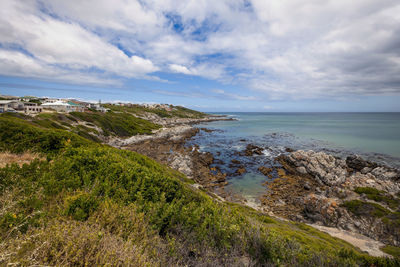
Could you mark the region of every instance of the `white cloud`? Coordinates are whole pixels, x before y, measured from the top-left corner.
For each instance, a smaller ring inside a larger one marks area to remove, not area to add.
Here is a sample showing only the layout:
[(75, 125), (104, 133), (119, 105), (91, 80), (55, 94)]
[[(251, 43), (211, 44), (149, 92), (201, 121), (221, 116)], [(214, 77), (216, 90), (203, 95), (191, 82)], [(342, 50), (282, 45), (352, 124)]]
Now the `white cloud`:
[(4, 0), (0, 2), (0, 43), (2, 47), (0, 73), (4, 75), (65, 78), (81, 81), (83, 76), (96, 80), (122, 78), (132, 78), (158, 79), (152, 73), (156, 71), (179, 73), (203, 77), (247, 88), (246, 97), (223, 91), (218, 94), (231, 99), (251, 100), (255, 91), (273, 99), (286, 98), (340, 97), (349, 94), (398, 94), (400, 90), (400, 6), (399, 0), (338, 0), (334, 1), (298, 0), (265, 1), (261, 0), (182, 1), (174, 0), (157, 1), (119, 0), (90, 0), (82, 1), (44, 0), (40, 1)]
[(188, 74), (188, 75), (192, 74), (192, 72), (184, 66), (176, 64), (170, 64), (170, 66), (169, 66), (171, 70), (172, 71), (178, 73)]
[[(45, 78), (58, 73), (73, 77), (75, 74), (81, 82), (81, 77), (90, 76), (90, 71), (94, 69), (109, 75), (115, 75), (125, 77), (143, 77), (159, 69), (149, 60), (136, 55), (129, 57), (121, 50), (107, 42), (97, 35), (85, 29), (76, 23), (61, 21), (43, 13), (39, 13), (37, 4), (30, 0), (27, 4), (21, 1), (2, 1), (0, 15), (0, 42), (10, 49), (2, 51), (3, 58), (20, 58), (12, 61), (12, 66), (20, 71), (15, 73), (20, 76), (24, 73), (30, 76), (41, 76)], [(11, 75), (4, 70), (2, 74)], [(13, 51), (14, 46), (18, 49)]]

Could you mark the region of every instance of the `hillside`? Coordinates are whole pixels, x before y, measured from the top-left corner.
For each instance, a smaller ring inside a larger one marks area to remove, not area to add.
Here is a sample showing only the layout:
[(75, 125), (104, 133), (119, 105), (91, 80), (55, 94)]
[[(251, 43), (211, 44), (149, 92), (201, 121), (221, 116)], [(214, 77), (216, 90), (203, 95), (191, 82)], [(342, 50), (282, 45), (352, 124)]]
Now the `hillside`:
[(180, 106), (168, 105), (168, 110), (161, 108), (154, 108), (146, 107), (142, 105), (133, 104), (129, 106), (120, 106), (108, 104), (104, 106), (115, 112), (125, 112), (137, 115), (144, 115), (147, 113), (152, 113), (164, 118), (170, 118), (174, 117), (183, 118), (191, 118), (198, 119), (203, 118), (207, 116), (207, 114), (193, 110)]
[[(102, 144), (97, 140), (79, 132), (75, 120), (93, 124), (92, 129), (101, 129), (104, 135), (125, 136), (149, 132), (161, 126), (127, 114), (128, 110), (113, 110), (110, 114), (85, 113), (64, 115), (52, 114), (30, 118), (13, 115), (0, 115), (0, 149), (2, 154), (7, 154), (8, 164), (0, 170), (0, 264), (15, 263), (22, 265), (94, 265), (169, 266), (173, 265), (240, 266), (290, 265), (299, 266), (399, 266), (399, 261), (368, 256), (347, 243), (300, 223), (294, 223), (273, 218), (249, 208), (227, 202), (222, 202), (203, 191), (192, 186), (192, 181), (182, 174), (137, 153), (110, 147)], [(24, 164), (14, 159), (23, 153), (26, 159)], [(83, 128), (86, 134), (92, 130)]]
[(34, 117), (25, 115), (18, 113), (8, 113), (1, 115), (13, 118), (19, 118), (29, 122), (33, 125), (48, 129), (57, 129), (69, 131), (96, 142), (103, 142), (108, 139), (114, 137), (124, 138), (140, 134), (152, 134), (153, 131), (159, 129), (163, 126), (168, 126), (172, 122), (176, 123), (180, 120), (193, 120), (206, 118), (207, 114), (180, 107), (171, 106), (171, 110), (167, 110), (160, 108), (149, 108), (139, 105), (133, 105), (129, 107), (112, 105), (105, 105), (111, 111), (104, 113), (95, 111), (83, 112), (72, 112), (67, 114), (59, 113), (42, 113)]

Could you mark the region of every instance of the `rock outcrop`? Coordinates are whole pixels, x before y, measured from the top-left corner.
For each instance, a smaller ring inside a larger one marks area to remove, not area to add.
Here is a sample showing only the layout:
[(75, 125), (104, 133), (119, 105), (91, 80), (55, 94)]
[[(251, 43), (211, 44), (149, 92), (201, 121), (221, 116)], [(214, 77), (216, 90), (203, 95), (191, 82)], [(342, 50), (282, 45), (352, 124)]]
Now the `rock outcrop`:
[[(286, 156), (280, 156), (278, 160), (289, 174), (280, 173), (281, 178), (269, 185), (272, 192), (268, 195), (269, 199), (266, 203), (276, 212), (280, 215), (293, 219), (346, 230), (359, 233), (384, 243), (396, 246), (400, 245), (400, 192), (399, 171), (395, 169), (384, 166), (365, 160), (358, 156), (350, 156), (343, 160), (322, 152), (306, 151), (298, 150)], [(282, 201), (286, 203), (285, 207), (281, 205)], [(373, 192), (368, 195), (362, 192)], [(300, 215), (295, 211), (301, 211)]]
[(258, 171), (259, 171), (266, 176), (268, 176), (273, 170), (274, 169), (263, 166), (260, 166), (258, 169)]
[(321, 152), (307, 151), (300, 151), (292, 152), (286, 159), (290, 164), (295, 166), (297, 171), (302, 174), (309, 174), (314, 177), (319, 183), (324, 184), (329, 186), (342, 184), (345, 180), (347, 175), (346, 164), (345, 160), (338, 159), (330, 155)]
[(253, 156), (254, 154), (261, 155), (263, 154), (263, 151), (264, 149), (255, 145), (251, 144), (248, 144), (246, 147), (245, 152), (244, 150), (244, 155), (247, 156)]

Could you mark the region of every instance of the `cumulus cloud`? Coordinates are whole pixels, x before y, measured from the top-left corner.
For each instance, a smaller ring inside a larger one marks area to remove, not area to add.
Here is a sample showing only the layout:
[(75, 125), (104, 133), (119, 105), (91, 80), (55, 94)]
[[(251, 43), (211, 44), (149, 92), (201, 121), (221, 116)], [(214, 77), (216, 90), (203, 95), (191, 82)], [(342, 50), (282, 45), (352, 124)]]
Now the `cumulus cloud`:
[(338, 0), (334, 1), (298, 0), (265, 1), (261, 0), (192, 0), (186, 1), (170, 0), (160, 1), (118, 0), (112, 1), (103, 0), (71, 1), (55, 0), (2, 0), (0, 6), (0, 74), (36, 77), (50, 77), (81, 82), (86, 79), (96, 81), (124, 78), (156, 79), (154, 72), (169, 72), (202, 77), (245, 88), (246, 97), (224, 91), (213, 91), (209, 92), (231, 99), (246, 100), (257, 100), (251, 95), (261, 94), (270, 99), (288, 98), (340, 97), (352, 95), (400, 94), (400, 4), (398, 0)]
[(184, 66), (176, 64), (170, 64), (170, 66), (169, 66), (171, 71), (178, 73), (189, 74), (187, 75), (192, 74), (192, 72)]
[[(1, 2), (0, 21), (0, 42), (5, 49), (1, 49), (1, 65), (0, 70), (2, 74), (9, 75), (13, 73), (20, 76), (32, 76), (36, 77), (74, 79), (83, 82), (95, 82), (99, 72), (103, 72), (105, 77), (111, 74), (124, 77), (143, 77), (159, 69), (149, 60), (136, 55), (128, 56), (121, 50), (104, 40), (99, 36), (74, 22), (62, 21), (38, 10), (39, 4), (33, 1), (6, 1)], [(104, 78), (98, 81), (103, 82)], [(95, 74), (90, 75), (90, 71)]]

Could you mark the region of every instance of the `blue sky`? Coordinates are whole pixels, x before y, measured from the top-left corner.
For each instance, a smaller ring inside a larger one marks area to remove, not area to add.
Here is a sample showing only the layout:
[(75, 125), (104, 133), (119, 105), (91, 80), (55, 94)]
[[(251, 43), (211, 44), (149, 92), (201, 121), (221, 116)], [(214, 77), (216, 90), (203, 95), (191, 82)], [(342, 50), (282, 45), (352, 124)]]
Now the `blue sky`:
[(69, 97), (88, 100), (171, 103), (205, 111), (400, 111), (400, 2), (389, 0), (375, 1), (369, 0), (337, 1), (295, 0), (267, 1), (258, 0), (184, 1), (167, 0), (163, 1), (105, 0), (68, 1), (58, 0), (3, 0), (0, 4), (0, 94)]

